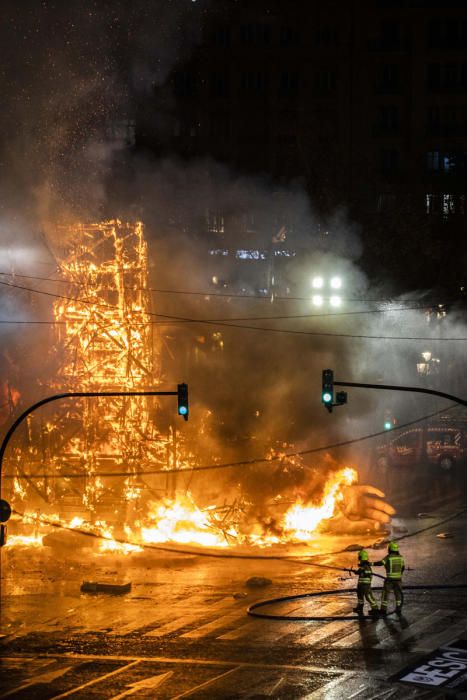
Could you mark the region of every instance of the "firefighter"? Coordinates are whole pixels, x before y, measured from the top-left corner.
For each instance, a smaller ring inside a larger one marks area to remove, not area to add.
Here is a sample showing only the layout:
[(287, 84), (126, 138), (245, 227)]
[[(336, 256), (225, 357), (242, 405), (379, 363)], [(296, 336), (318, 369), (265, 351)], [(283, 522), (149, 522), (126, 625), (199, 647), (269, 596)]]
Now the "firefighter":
[(405, 567), (405, 562), (399, 551), (398, 542), (390, 541), (388, 547), (388, 553), (386, 557), (380, 561), (374, 563), (375, 566), (384, 566), (386, 571), (386, 576), (382, 592), (380, 614), (386, 617), (387, 611), (389, 594), (393, 591), (396, 603), (396, 613), (401, 615), (403, 601), (402, 584), (402, 577)]
[(370, 615), (374, 616), (378, 616), (378, 606), (371, 590), (372, 574), (371, 564), (369, 560), (369, 556), (367, 550), (360, 550), (358, 554), (358, 570), (350, 570), (354, 573), (358, 575), (357, 594), (357, 606), (352, 610), (360, 615), (363, 614), (364, 600), (365, 598), (371, 607)]

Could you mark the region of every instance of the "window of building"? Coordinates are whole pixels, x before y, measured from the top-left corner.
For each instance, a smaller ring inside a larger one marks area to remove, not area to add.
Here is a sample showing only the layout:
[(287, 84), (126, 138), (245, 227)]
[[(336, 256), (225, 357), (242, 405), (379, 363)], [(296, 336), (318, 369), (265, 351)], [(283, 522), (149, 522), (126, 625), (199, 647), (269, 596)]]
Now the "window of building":
[(399, 107), (395, 105), (384, 105), (379, 107), (378, 129), (385, 133), (391, 133), (393, 134), (398, 132), (400, 127), (400, 114)]
[[(206, 218), (207, 228), (208, 232), (214, 234), (219, 235), (223, 235), (225, 232), (225, 226), (224, 217), (223, 213), (218, 210), (212, 209), (207, 209), (206, 214)], [(211, 254), (219, 254), (218, 252)]]
[(437, 215), (441, 214), (444, 219), (448, 219), (454, 215), (465, 215), (466, 211), (466, 196), (462, 194), (452, 193), (428, 193), (425, 195), (426, 207), (426, 213), (429, 215)]
[(208, 253), (212, 256), (216, 256), (225, 257), (229, 256), (229, 250), (227, 249), (210, 249)]
[(427, 171), (438, 172), (440, 169), (441, 163), (440, 152), (438, 151), (431, 151), (427, 153)]
[(281, 26), (279, 33), (279, 42), (281, 46), (297, 46), (300, 42), (300, 38), (298, 29), (294, 27), (288, 26)]
[(243, 215), (243, 224), (244, 228), (247, 233), (256, 233), (257, 229), (257, 223), (255, 214), (251, 212), (248, 212)]
[(227, 71), (214, 71), (210, 76), (209, 86), (210, 90), (210, 95), (213, 97), (227, 97), (229, 90), (229, 76)]
[(386, 148), (381, 150), (381, 168), (383, 172), (388, 174), (396, 172), (399, 168), (399, 151), (394, 148)]
[(258, 71), (243, 71), (241, 77), (241, 85), (242, 91), (246, 94), (262, 94), (266, 93), (268, 86), (268, 74), (264, 71), (256, 70)]
[(267, 45), (270, 43), (271, 35), (270, 28), (268, 25), (257, 23), (251, 23), (240, 26), (240, 38), (242, 43), (246, 45)]
[(459, 69), (460, 67), (457, 63), (451, 62), (443, 65), (442, 78), (442, 87), (448, 89), (453, 89), (457, 87), (459, 80)]
[(211, 36), (212, 44), (215, 46), (222, 47), (226, 48), (230, 46), (231, 31), (229, 26), (221, 26), (215, 28)]
[(317, 45), (326, 46), (333, 46), (337, 44), (337, 30), (335, 25), (325, 24), (317, 29), (315, 37), (315, 41)]
[(425, 202), (426, 214), (430, 215), (438, 213), (439, 209), (438, 205), (439, 201), (439, 195), (431, 193), (427, 193), (425, 196)]
[(383, 64), (380, 69), (378, 88), (380, 92), (390, 94), (399, 92), (400, 88), (400, 72), (398, 64)]
[(336, 71), (332, 69), (324, 68), (326, 69), (321, 69), (315, 72), (315, 89), (318, 93), (325, 94), (335, 91), (336, 85)]
[(467, 64), (463, 63), (449, 62), (447, 63), (433, 63), (427, 64), (427, 88), (432, 91), (439, 91), (456, 92), (463, 87), (467, 78)]
[(396, 204), (396, 197), (395, 193), (382, 192), (378, 195), (377, 202), (377, 212), (382, 213), (393, 211)]
[(281, 71), (279, 78), (279, 94), (283, 96), (292, 96), (298, 94), (299, 81), (298, 72), (296, 71)]
[(267, 251), (263, 250), (253, 249), (241, 249), (236, 251), (235, 257), (238, 259), (247, 260), (263, 260), (267, 259), (268, 255), (267, 256)]

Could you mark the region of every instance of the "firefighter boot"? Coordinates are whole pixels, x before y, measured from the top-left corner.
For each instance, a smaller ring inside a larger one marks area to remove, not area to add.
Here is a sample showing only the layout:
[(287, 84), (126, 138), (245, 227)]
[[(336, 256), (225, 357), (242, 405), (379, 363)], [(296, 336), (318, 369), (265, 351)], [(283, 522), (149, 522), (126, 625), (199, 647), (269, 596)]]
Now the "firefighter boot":
[(353, 610), (353, 612), (357, 613), (359, 615), (363, 615), (363, 604), (358, 604)]
[(375, 618), (376, 620), (379, 616), (379, 612), (378, 608), (372, 608), (369, 613), (369, 616)]
[(379, 615), (382, 617), (386, 617), (387, 615), (387, 609), (385, 608), (381, 608), (379, 612)]
[(396, 614), (400, 616), (401, 614), (402, 616), (402, 607), (401, 605), (397, 605), (395, 610)]

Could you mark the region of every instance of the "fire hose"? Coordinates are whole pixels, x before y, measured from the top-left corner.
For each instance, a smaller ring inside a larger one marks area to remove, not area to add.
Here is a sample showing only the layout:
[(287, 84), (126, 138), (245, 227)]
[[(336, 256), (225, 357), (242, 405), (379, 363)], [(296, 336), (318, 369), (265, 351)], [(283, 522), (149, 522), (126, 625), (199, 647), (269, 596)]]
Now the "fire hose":
[[(277, 615), (269, 613), (257, 612), (258, 609), (263, 607), (306, 598), (317, 598), (332, 595), (355, 594), (355, 589), (351, 588), (330, 590), (286, 596), (262, 600), (254, 603), (248, 607), (247, 614), (251, 616), (270, 620), (289, 621), (328, 621), (363, 620), (362, 615), (334, 616), (320, 616), (316, 615), (312, 616)], [(433, 585), (412, 585), (404, 586), (404, 590), (452, 590), (467, 589), (467, 584), (435, 584)], [(382, 587), (372, 588), (372, 591), (382, 591)], [(395, 609), (387, 612), (389, 614), (395, 613)], [(381, 578), (385, 578), (377, 574), (372, 574)]]

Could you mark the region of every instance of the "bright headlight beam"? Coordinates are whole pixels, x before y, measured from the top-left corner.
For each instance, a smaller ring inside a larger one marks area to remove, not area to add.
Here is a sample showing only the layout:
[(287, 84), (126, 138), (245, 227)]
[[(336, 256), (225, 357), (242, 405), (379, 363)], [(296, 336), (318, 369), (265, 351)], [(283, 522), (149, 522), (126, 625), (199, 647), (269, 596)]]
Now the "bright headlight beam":
[(339, 277), (336, 276), (331, 278), (330, 283), (331, 288), (336, 289), (340, 289), (342, 286), (342, 279)]
[(330, 297), (330, 305), (334, 307), (339, 307), (341, 304), (341, 298), (338, 296), (334, 295)]
[(313, 305), (318, 306), (322, 306), (323, 304), (323, 297), (320, 295), (313, 295), (312, 300)]
[(324, 285), (324, 279), (321, 277), (315, 277), (314, 279), (313, 277), (312, 284), (313, 288), (317, 289), (321, 289)]

